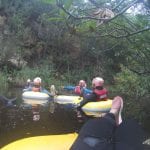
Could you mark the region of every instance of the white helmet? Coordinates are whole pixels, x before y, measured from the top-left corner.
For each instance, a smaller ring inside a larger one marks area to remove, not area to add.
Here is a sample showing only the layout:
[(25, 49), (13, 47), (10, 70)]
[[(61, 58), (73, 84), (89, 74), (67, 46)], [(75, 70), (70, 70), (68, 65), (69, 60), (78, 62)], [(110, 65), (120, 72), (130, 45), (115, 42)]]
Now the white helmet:
[(100, 77), (95, 77), (92, 81), (92, 86), (94, 87), (103, 86), (104, 83), (104, 79)]
[(35, 79), (34, 77), (33, 83), (34, 81), (34, 85), (40, 85), (42, 80), (41, 79), (40, 77), (36, 77)]
[(79, 82), (79, 86), (86, 87), (86, 82), (84, 80), (80, 80)]

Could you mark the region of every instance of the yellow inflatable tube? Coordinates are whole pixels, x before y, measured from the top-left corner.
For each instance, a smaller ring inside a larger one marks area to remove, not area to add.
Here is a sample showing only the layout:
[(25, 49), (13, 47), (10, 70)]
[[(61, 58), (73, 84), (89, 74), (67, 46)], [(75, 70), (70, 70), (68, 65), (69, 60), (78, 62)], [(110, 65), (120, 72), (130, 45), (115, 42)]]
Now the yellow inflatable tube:
[[(94, 102), (90, 102), (83, 106), (82, 109), (85, 114), (89, 116), (99, 117), (101, 113), (104, 113), (109, 112), (110, 109), (112, 105), (112, 101), (113, 100), (109, 99), (105, 101)], [(76, 105), (82, 101), (83, 99), (83, 97), (77, 96), (71, 96), (59, 95), (55, 97), (54, 100), (56, 103), (61, 104), (72, 104)]]
[(110, 99), (109, 99), (105, 101), (94, 102), (90, 102), (84, 105), (82, 108), (83, 111), (86, 115), (91, 116), (99, 117), (101, 113), (105, 113), (109, 112), (109, 111), (111, 108), (112, 104), (112, 100)]
[(77, 96), (73, 96), (61, 95), (57, 95), (59, 96), (55, 96), (54, 101), (55, 102), (59, 104), (76, 104), (83, 100), (83, 97)]
[(16, 141), (7, 145), (0, 149), (3, 150), (69, 150), (69, 149), (77, 137), (77, 133), (71, 133), (69, 134), (58, 135), (54, 135), (40, 136), (27, 138), (19, 140)]

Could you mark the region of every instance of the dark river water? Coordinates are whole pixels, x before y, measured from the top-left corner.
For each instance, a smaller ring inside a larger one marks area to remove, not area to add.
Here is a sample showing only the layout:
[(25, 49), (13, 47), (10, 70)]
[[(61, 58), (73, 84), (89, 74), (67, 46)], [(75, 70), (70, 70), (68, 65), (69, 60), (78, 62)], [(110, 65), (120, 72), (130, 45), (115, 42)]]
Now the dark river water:
[[(63, 134), (77, 132), (81, 128), (82, 124), (77, 120), (75, 112), (72, 110), (64, 109), (63, 107), (57, 106), (55, 113), (53, 114), (50, 113), (50, 105), (42, 106), (37, 109), (28, 105), (24, 105), (22, 99), (22, 89), (11, 89), (7, 95), (12, 98), (15, 97), (17, 98), (17, 102), (16, 106), (12, 107), (8, 107), (6, 108), (0, 109), (0, 148), (7, 144), (19, 139), (21, 139), (27, 137), (43, 135)], [(146, 125), (149, 132), (150, 132), (150, 127), (147, 127), (150, 125)]]
[[(34, 111), (33, 107), (22, 104), (22, 89), (14, 89), (14, 90), (10, 92), (13, 92), (8, 94), (12, 96), (13, 97), (17, 97), (17, 105), (13, 107), (9, 107), (1, 109), (0, 112), (0, 148), (9, 143), (22, 138), (41, 135), (61, 134), (70, 133), (78, 131), (82, 124), (78, 122), (75, 116), (75, 112), (71, 111), (66, 111), (66, 109), (60, 108), (57, 107), (56, 112), (52, 115), (49, 111), (49, 105), (45, 106), (42, 106), (38, 108), (38, 114), (39, 115), (35, 114), (35, 109)], [(35, 116), (38, 116), (38, 119), (35, 118)]]

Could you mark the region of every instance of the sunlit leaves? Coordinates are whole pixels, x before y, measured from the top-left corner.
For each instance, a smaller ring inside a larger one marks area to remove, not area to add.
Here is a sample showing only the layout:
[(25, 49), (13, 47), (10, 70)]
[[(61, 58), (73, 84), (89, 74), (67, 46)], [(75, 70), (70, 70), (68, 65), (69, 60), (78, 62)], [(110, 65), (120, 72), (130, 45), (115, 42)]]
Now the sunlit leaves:
[(90, 32), (90, 33), (95, 31), (96, 25), (97, 24), (93, 21), (89, 21), (81, 23), (78, 27), (77, 25), (77, 31), (82, 33), (83, 31), (83, 34), (86, 30), (86, 32)]

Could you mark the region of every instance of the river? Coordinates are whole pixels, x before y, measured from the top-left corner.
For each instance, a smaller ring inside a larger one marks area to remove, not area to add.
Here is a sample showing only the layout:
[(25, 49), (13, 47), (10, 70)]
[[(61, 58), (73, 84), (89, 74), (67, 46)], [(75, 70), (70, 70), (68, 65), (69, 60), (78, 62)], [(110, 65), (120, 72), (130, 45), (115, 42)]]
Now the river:
[(12, 97), (16, 96), (17, 98), (17, 105), (14, 107), (8, 107), (1, 110), (0, 111), (0, 148), (7, 144), (19, 139), (21, 139), (27, 137), (43, 135), (62, 134), (68, 133), (72, 133), (78, 131), (81, 125), (77, 120), (73, 111), (67, 111), (63, 109), (57, 109), (57, 111), (52, 115), (49, 111), (49, 106), (40, 107), (39, 110), (38, 115), (39, 119), (34, 119), (35, 114), (33, 114), (33, 108), (22, 104), (22, 89), (13, 89), (13, 91), (10, 91), (9, 95), (12, 95)]
[[(16, 106), (12, 107), (8, 107), (0, 110), (0, 148), (16, 140), (28, 137), (44, 135), (48, 135), (61, 134), (77, 132), (81, 128), (82, 124), (82, 123), (78, 122), (74, 111), (65, 109), (62, 107), (58, 106), (55, 113), (53, 114), (52, 115), (49, 111), (50, 108), (49, 105), (43, 106), (38, 108), (38, 112), (32, 107), (28, 105), (24, 105), (23, 103), (22, 96), (22, 89), (10, 89), (8, 94), (11, 98), (16, 97), (17, 101)], [(149, 138), (148, 144), (150, 143), (150, 139)], [(147, 127), (147, 128), (149, 132), (149, 127)]]

